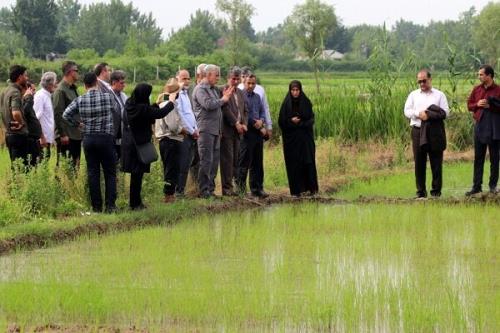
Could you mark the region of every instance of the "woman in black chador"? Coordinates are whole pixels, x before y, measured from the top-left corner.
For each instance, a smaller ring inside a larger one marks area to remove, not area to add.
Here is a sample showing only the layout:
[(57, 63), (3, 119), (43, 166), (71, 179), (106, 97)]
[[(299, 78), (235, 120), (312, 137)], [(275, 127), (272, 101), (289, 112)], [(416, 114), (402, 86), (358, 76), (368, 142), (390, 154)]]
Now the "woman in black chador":
[(306, 191), (310, 194), (316, 194), (318, 190), (317, 172), (315, 162), (315, 147), (313, 130), (314, 120), (314, 114), (312, 109), (312, 105), (308, 97), (303, 93), (300, 81), (294, 80), (289, 84), (289, 91), (282, 104), (279, 117), (279, 125), (282, 132), (284, 156), (291, 196), (299, 196)]
[(140, 161), (136, 149), (136, 145), (141, 145), (151, 141), (152, 135), (152, 127), (156, 119), (161, 119), (174, 109), (175, 94), (169, 97), (169, 101), (162, 109), (156, 104), (150, 105), (150, 97), (152, 90), (152, 86), (142, 82), (135, 87), (130, 98), (126, 102), (123, 118), (123, 124), (124, 126), (121, 145), (122, 153), (121, 163), (123, 172), (131, 173), (130, 190), (130, 199), (129, 204), (132, 209), (136, 210), (145, 208), (141, 198), (142, 181), (144, 173), (150, 173), (150, 163), (146, 164)]

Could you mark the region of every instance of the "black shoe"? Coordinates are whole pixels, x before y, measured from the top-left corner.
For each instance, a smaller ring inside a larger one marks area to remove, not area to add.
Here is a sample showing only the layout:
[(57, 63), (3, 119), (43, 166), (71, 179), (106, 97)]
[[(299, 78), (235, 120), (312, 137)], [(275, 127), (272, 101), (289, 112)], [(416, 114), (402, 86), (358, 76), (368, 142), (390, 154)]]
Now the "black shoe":
[(439, 191), (440, 192), (436, 191), (431, 191), (431, 197), (436, 198), (442, 197), (441, 196), (441, 192)]
[(92, 207), (92, 212), (97, 213), (102, 213), (102, 207)]
[(256, 191), (252, 192), (252, 195), (259, 198), (267, 198), (269, 195), (265, 192), (262, 190), (258, 191)]
[(110, 207), (106, 207), (104, 212), (107, 214), (112, 214), (117, 213), (117, 208), (116, 206), (112, 206)]
[(201, 193), (199, 196), (200, 198), (205, 199), (210, 199), (214, 197), (214, 195), (212, 193), (208, 192), (203, 192), (205, 193)]
[(482, 190), (480, 189), (473, 189), (475, 188), (472, 189), (464, 194), (466, 195), (464, 196), (471, 196), (482, 192)]
[(231, 190), (229, 191), (223, 191), (222, 194), (224, 196), (229, 196), (231, 197), (238, 196), (238, 193), (235, 192)]
[(131, 210), (136, 211), (143, 210), (147, 208), (147, 206), (142, 203), (136, 206), (131, 206)]

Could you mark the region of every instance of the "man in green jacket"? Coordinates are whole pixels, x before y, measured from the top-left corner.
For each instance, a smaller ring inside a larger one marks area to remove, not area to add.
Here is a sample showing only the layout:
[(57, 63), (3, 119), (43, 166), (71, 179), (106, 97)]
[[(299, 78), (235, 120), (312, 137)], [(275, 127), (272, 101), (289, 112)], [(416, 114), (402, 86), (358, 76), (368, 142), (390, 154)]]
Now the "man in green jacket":
[(72, 61), (65, 61), (62, 66), (63, 78), (59, 84), (52, 97), (53, 101), (56, 136), (57, 160), (58, 165), (60, 156), (67, 158), (71, 157), (71, 162), (73, 167), (78, 168), (80, 160), (82, 137), (80, 128), (71, 126), (67, 121), (63, 119), (62, 115), (66, 108), (72, 101), (78, 97), (77, 88), (75, 84), (79, 77), (78, 68), (77, 64)]

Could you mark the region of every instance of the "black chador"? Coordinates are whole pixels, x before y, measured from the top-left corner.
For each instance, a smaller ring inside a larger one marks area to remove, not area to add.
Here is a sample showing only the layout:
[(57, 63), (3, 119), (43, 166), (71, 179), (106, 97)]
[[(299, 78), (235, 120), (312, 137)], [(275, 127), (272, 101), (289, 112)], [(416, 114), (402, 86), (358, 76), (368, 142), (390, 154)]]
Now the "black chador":
[(279, 117), (279, 125), (282, 132), (284, 157), (290, 190), (291, 195), (299, 197), (301, 193), (308, 192), (313, 195), (318, 192), (318, 187), (317, 174), (315, 162), (315, 147), (313, 130), (314, 120), (314, 114), (312, 108), (312, 104), (308, 98), (303, 92), (301, 82), (293, 80), (289, 86), (289, 91), (282, 104)]

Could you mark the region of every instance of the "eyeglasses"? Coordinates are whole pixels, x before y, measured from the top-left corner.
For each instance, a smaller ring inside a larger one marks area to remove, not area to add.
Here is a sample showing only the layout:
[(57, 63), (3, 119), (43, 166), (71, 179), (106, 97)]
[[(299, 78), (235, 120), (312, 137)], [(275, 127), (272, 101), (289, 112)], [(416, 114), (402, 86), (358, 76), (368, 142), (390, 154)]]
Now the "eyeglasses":
[(417, 83), (420, 84), (426, 84), (427, 83), (427, 79), (422, 79), (424, 80), (418, 80)]

